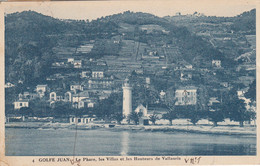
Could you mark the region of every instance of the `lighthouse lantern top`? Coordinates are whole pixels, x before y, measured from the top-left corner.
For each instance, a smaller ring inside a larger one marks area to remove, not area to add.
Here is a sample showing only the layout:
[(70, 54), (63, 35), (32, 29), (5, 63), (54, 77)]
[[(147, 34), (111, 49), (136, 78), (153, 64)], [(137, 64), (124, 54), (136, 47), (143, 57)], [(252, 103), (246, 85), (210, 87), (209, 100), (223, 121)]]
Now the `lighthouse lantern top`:
[(130, 82), (128, 78), (127, 77), (124, 81), (124, 82), (123, 86), (126, 87), (130, 87)]

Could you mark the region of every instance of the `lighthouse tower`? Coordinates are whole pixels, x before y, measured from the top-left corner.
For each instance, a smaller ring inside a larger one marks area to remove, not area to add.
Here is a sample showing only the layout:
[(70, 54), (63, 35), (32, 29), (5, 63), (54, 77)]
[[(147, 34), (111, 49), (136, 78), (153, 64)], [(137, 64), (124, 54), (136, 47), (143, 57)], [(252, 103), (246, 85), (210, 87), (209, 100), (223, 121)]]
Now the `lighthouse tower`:
[(126, 118), (127, 117), (131, 114), (132, 110), (132, 87), (130, 85), (128, 77), (127, 79), (125, 79), (124, 83), (122, 89), (123, 87), (123, 114)]

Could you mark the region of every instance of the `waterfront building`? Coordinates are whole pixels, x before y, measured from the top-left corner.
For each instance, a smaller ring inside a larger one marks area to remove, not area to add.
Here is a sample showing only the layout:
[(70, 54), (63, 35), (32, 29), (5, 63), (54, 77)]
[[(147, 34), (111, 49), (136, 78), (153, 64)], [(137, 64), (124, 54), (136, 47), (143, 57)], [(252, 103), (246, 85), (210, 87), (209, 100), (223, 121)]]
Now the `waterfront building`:
[(24, 99), (16, 101), (14, 103), (14, 108), (15, 110), (19, 109), (23, 107), (29, 107), (29, 100), (27, 99)]
[(148, 109), (147, 111), (147, 107), (145, 107), (141, 104), (139, 104), (137, 108), (135, 110), (136, 114), (137, 113), (141, 112), (142, 114), (142, 116), (147, 117), (148, 116), (147, 113)]
[(94, 121), (94, 118), (91, 118), (86, 115), (81, 116), (83, 117), (78, 117), (72, 116), (69, 118), (70, 124), (86, 124), (90, 123)]

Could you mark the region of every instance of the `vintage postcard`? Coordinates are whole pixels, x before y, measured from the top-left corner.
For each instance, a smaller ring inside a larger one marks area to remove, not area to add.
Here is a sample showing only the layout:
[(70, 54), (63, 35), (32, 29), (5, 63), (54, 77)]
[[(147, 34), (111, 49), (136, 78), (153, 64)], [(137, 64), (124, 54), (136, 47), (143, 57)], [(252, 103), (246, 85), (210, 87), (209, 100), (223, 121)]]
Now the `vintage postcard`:
[(143, 1), (75, 1), (37, 2), (4, 2), (0, 3), (1, 39), (1, 75), (0, 94), (1, 98), (0, 133), (0, 166), (34, 165), (184, 165), (205, 164), (209, 165), (224, 164), (260, 164), (259, 153), (259, 129), (257, 107), (257, 56), (257, 39), (259, 35), (257, 28), (259, 1), (249, 0), (162, 0), (147, 0)]

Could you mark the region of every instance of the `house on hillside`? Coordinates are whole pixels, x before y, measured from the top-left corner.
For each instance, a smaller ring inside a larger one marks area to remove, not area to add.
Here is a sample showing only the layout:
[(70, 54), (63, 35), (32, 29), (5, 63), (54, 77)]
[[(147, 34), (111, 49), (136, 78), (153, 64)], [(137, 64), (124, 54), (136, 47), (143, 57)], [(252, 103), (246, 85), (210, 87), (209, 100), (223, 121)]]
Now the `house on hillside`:
[(185, 87), (181, 87), (176, 89), (175, 92), (175, 98), (176, 100), (175, 105), (196, 105), (197, 101), (197, 88), (193, 86), (187, 86)]
[(64, 102), (72, 102), (72, 99), (73, 91), (69, 91), (65, 93), (64, 96)]
[(187, 81), (192, 79), (192, 71), (187, 70), (184, 70), (180, 71), (180, 80), (183, 81)]
[(48, 90), (48, 86), (46, 85), (37, 85), (36, 87), (36, 91), (40, 98), (43, 98), (41, 97), (45, 96), (45, 94)]
[(74, 62), (74, 58), (70, 57), (68, 58), (67, 59), (68, 64), (69, 63), (73, 63)]
[(74, 68), (82, 68), (82, 60), (75, 60), (72, 62), (74, 66)]
[(93, 108), (94, 107), (96, 103), (95, 100), (87, 98), (85, 99), (83, 99), (77, 102), (74, 102), (72, 106), (75, 108), (79, 109), (82, 108)]
[(85, 70), (81, 72), (81, 78), (90, 78), (91, 74), (91, 71), (89, 70)]
[(86, 91), (82, 91), (84, 92), (80, 92), (76, 94), (73, 94), (72, 97), (72, 102), (75, 103), (73, 102), (78, 102), (84, 99), (88, 99), (89, 97), (89, 93)]
[(10, 88), (15, 86), (15, 85), (9, 82), (5, 84), (5, 88)]
[(221, 60), (212, 60), (212, 67), (219, 68), (221, 68)]
[(47, 91), (48, 87), (47, 85), (37, 85), (36, 88), (36, 92), (39, 93), (45, 93)]
[(74, 85), (70, 85), (70, 90), (73, 91), (80, 90), (78, 91), (83, 91), (83, 85), (77, 84), (72, 84)]
[(94, 69), (96, 70), (92, 70), (92, 78), (104, 78), (104, 70), (100, 69)]
[(110, 89), (114, 84), (114, 78), (112, 77), (106, 77), (101, 79), (99, 78), (93, 78), (89, 79), (88, 84), (89, 89), (97, 88), (102, 89)]
[(54, 92), (54, 91), (50, 93), (49, 96), (49, 100), (52, 101), (63, 101), (64, 100), (63, 93), (61, 92)]
[(25, 99), (32, 100), (40, 97), (38, 93), (34, 93), (26, 91), (22, 93), (19, 93), (18, 95), (19, 99)]

